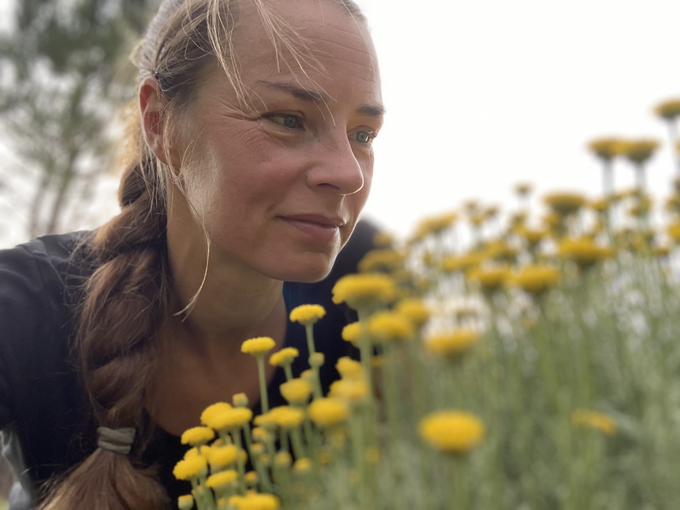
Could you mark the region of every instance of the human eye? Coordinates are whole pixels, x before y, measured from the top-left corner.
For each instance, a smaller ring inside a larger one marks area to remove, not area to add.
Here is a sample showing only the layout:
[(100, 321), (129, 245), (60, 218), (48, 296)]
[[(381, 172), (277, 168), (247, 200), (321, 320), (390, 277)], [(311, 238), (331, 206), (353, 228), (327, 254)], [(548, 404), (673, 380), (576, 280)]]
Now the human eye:
[(267, 119), (276, 124), (286, 128), (296, 130), (304, 128), (304, 122), (303, 118), (297, 115), (289, 114), (272, 114), (266, 116)]
[(367, 129), (359, 129), (350, 134), (350, 139), (354, 140), (359, 143), (363, 145), (370, 145), (377, 136), (377, 132), (373, 130)]

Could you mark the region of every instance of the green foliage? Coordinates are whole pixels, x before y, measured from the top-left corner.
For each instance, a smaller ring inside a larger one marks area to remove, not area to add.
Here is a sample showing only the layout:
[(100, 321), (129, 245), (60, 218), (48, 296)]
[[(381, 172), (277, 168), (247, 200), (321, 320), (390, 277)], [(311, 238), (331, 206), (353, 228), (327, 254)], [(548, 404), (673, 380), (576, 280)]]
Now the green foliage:
[(124, 62), (134, 42), (140, 35), (147, 20), (147, 14), (155, 0), (77, 0), (73, 1), (23, 0), (17, 5), (13, 27), (8, 33), (0, 35), (0, 66), (3, 78), (0, 82), (0, 112), (3, 116), (3, 126), (12, 150), (20, 156), (22, 168), (0, 168), (3, 173), (11, 175), (29, 170), (35, 191), (33, 197), (27, 201), (28, 232), (31, 236), (59, 230), (66, 201), (87, 201), (92, 185), (108, 168), (110, 131), (116, 108), (124, 101), (132, 98), (134, 78), (132, 65)]

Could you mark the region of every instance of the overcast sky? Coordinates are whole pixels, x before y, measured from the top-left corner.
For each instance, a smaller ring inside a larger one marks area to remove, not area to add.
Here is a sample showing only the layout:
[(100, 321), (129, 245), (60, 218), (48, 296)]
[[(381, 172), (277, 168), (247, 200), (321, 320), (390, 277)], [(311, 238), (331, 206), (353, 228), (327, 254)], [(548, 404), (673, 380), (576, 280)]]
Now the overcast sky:
[[(588, 139), (605, 135), (667, 139), (666, 126), (652, 115), (651, 108), (660, 101), (680, 96), (680, 0), (367, 0), (358, 0), (369, 20), (381, 65), (384, 98), (388, 112), (385, 126), (376, 144), (376, 161), (373, 191), (365, 215), (394, 232), (407, 233), (419, 217), (458, 207), (463, 199), (476, 198), (487, 204), (514, 205), (511, 186), (518, 181), (534, 182), (539, 196), (552, 189), (575, 189), (594, 196), (601, 190), (600, 168), (584, 147)], [(670, 149), (667, 143), (650, 164), (648, 183), (657, 196), (667, 195), (673, 168)], [(622, 161), (616, 168), (617, 187), (630, 187), (633, 182), (633, 170)], [(9, 0), (0, 0), (0, 19)]]

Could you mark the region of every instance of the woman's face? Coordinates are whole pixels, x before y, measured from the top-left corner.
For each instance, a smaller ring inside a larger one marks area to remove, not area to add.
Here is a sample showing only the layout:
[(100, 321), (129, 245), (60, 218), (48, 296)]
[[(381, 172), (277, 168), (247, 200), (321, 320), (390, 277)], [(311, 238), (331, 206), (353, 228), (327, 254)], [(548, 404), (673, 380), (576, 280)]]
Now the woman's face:
[(235, 50), (239, 56), (244, 88), (251, 108), (246, 108), (237, 96), (221, 69), (210, 70), (190, 111), (191, 138), (185, 145), (185, 157), (180, 172), (193, 216), (193, 224), (202, 237), (204, 226), (212, 243), (211, 264), (223, 262), (247, 266), (271, 278), (290, 281), (317, 281), (329, 273), (336, 256), (351, 234), (369, 193), (373, 167), (372, 141), (381, 127), (383, 109), (375, 51), (366, 28), (334, 4), (310, 0), (296, 0), (277, 3), (277, 12), (313, 46), (317, 63), (302, 63), (305, 72), (287, 67), (294, 61), (288, 52), (278, 57), (253, 8), (242, 13), (241, 26), (235, 37)]

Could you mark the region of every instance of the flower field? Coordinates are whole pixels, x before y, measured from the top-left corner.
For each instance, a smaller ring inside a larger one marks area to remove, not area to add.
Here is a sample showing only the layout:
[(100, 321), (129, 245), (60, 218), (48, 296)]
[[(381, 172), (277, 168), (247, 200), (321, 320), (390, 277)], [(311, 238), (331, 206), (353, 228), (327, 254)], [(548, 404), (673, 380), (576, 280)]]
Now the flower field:
[[(314, 304), (293, 309), (291, 320), (307, 326), (311, 369), (295, 380), (289, 365), (298, 354), (295, 349), (281, 350), (270, 361), (285, 368), (289, 380), (280, 389), (289, 404), (253, 417), (242, 397), (207, 408), (201, 419), (204, 426), (187, 431), (182, 440), (191, 448), (175, 470), (175, 475), (192, 483), (193, 492), (179, 499), (180, 509), (218, 510), (291, 509), (300, 510), (487, 510), (662, 510), (680, 507), (680, 285), (675, 246), (680, 240), (680, 186), (670, 190), (661, 223), (651, 198), (645, 194), (644, 165), (659, 145), (651, 140), (600, 139), (589, 146), (603, 166), (603, 197), (593, 200), (575, 193), (558, 192), (544, 196), (545, 212), (528, 210), (529, 185), (517, 185), (518, 207), (501, 223), (501, 211), (469, 200), (454, 212), (423, 220), (410, 239), (396, 240), (382, 234), (360, 265), (360, 273), (338, 280), (333, 301), (346, 304), (358, 312), (359, 322), (345, 327), (343, 338), (359, 347), (361, 361), (344, 358), (336, 365), (341, 377), (324, 396), (317, 378), (324, 355), (314, 352), (313, 325), (323, 319), (324, 309)], [(638, 177), (636, 189), (615, 193), (612, 171), (615, 159), (634, 164)], [(255, 357), (260, 373), (273, 340), (260, 338), (247, 340), (242, 349)], [(680, 102), (667, 102), (656, 111), (670, 126), (680, 114)]]

